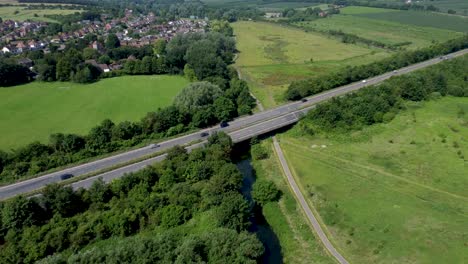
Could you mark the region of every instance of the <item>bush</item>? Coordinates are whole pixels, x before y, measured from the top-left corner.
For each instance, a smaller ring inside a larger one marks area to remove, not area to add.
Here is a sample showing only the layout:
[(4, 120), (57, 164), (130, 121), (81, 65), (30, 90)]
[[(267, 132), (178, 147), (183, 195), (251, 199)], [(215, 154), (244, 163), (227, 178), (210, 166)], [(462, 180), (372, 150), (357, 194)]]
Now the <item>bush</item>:
[(251, 147), (251, 154), (253, 159), (256, 160), (260, 160), (267, 159), (269, 156), (269, 154), (266, 148), (260, 144), (256, 144)]
[(277, 201), (280, 197), (281, 194), (274, 183), (270, 181), (262, 180), (258, 180), (253, 184), (252, 193), (252, 197), (254, 201), (263, 206), (268, 203), (271, 202)]

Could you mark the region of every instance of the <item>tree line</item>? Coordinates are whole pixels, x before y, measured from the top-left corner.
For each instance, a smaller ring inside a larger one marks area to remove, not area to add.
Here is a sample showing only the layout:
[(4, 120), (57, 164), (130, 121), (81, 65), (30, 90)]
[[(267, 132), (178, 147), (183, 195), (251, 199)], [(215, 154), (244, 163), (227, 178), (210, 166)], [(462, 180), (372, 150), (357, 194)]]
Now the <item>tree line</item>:
[(347, 84), (358, 81), (394, 70), (439, 56), (447, 54), (468, 48), (468, 35), (463, 37), (451, 40), (441, 44), (437, 44), (430, 47), (412, 51), (402, 51), (390, 57), (369, 64), (344, 68), (333, 73), (318, 77), (304, 80), (296, 81), (290, 84), (285, 94), (286, 99), (291, 100), (296, 100)]
[(432, 99), (448, 95), (462, 97), (468, 97), (468, 73), (466, 70), (468, 67), (468, 56), (459, 58), (436, 65), (430, 67), (407, 75), (394, 77), (377, 86), (367, 87), (356, 92), (342, 97), (336, 98), (324, 103), (320, 104), (313, 110), (308, 113), (304, 121), (300, 122), (298, 126), (301, 131), (308, 134), (333, 131), (347, 131), (357, 129), (377, 123), (388, 122), (392, 120), (399, 111), (405, 107), (405, 101), (420, 101)]
[[(97, 180), (89, 190), (80, 189), (75, 191), (68, 187), (53, 185), (47, 186), (41, 196), (29, 198), (19, 196), (0, 204), (0, 263), (31, 263), (44, 259), (41, 263), (95, 263), (134, 262), (154, 263), (158, 262), (173, 263), (204, 262), (255, 263), (263, 252), (263, 247), (259, 240), (252, 234), (247, 233), (252, 205), (241, 195), (242, 175), (231, 159), (232, 143), (228, 135), (219, 132), (209, 138), (207, 147), (194, 150), (189, 154), (181, 147), (176, 147), (169, 151), (166, 160), (138, 172), (129, 174), (108, 184)], [(275, 198), (267, 194), (262, 194), (263, 190), (267, 193), (275, 192), (274, 186), (264, 186), (257, 192), (262, 201)], [(100, 246), (94, 246), (98, 241)]]

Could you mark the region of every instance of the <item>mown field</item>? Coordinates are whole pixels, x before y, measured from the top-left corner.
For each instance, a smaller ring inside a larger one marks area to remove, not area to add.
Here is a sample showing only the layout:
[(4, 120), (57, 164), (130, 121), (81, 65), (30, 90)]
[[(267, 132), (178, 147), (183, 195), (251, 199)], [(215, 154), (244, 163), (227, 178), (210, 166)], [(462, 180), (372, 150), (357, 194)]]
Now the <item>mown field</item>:
[(411, 25), (436, 28), (462, 32), (468, 32), (468, 17), (454, 16), (444, 14), (431, 12), (409, 11), (385, 9), (380, 8), (358, 7), (348, 7), (341, 10), (341, 14), (350, 15), (374, 19), (395, 22)]
[(284, 263), (334, 263), (325, 250), (322, 245), (314, 235), (303, 213), (301, 208), (295, 199), (288, 186), (276, 156), (274, 152), (272, 139), (261, 141), (260, 144), (267, 150), (268, 158), (261, 160), (253, 160), (252, 162), (257, 180), (268, 180), (274, 182), (277, 187), (281, 190), (282, 195), (279, 201), (269, 203), (263, 207), (263, 214), (266, 220), (278, 237), (281, 247), (281, 252)]
[[(334, 15), (325, 19), (319, 19), (314, 21), (298, 22), (294, 25), (307, 29), (319, 31), (339, 30), (345, 33), (356, 35), (363, 38), (380, 42), (392, 45), (404, 43), (412, 43), (402, 47), (413, 49), (429, 46), (436, 42), (444, 42), (450, 39), (462, 36), (463, 33), (444, 29), (425, 27), (408, 24), (364, 17), (352, 15), (339, 15)], [(354, 7), (349, 7), (342, 9), (342, 13), (347, 13), (347, 10), (356, 8)]]
[[(65, 15), (72, 14), (76, 12), (80, 12), (80, 10), (55, 9), (25, 9), (25, 7), (19, 6), (5, 6), (0, 8), (0, 17), (5, 20), (6, 19), (10, 19), (20, 21), (31, 20), (36, 21), (53, 22), (57, 22), (49, 18), (44, 17), (44, 15), (53, 15), (58, 14)], [(15, 15), (16, 10), (19, 12)]]
[(63, 82), (46, 83), (40, 82), (35, 82), (20, 86), (5, 88), (0, 88), (0, 136), (0, 149), (4, 150), (21, 146), (35, 140), (46, 142), (50, 134), (60, 132), (84, 134), (104, 119), (109, 118), (115, 122), (130, 120), (139, 120), (149, 111), (155, 110), (159, 107), (170, 105), (176, 94), (189, 83), (183, 77), (175, 76), (124, 76), (110, 79), (105, 79), (93, 84), (85, 85)]
[(289, 84), (294, 80), (301, 79), (327, 73), (347, 65), (364, 64), (384, 57), (389, 54), (382, 50), (344, 43), (317, 33), (308, 33), (302, 30), (270, 23), (260, 22), (244, 22), (233, 23), (234, 30), (237, 40), (237, 47), (241, 51), (235, 63), (242, 75), (251, 85), (252, 91), (267, 108), (275, 106), (283, 101), (283, 93)]
[(280, 136), (280, 142), (293, 171), (309, 201), (318, 211), (323, 222), (334, 239), (334, 243), (344, 252), (349, 260), (356, 263), (463, 263), (468, 257), (466, 246), (468, 242), (468, 197), (466, 192), (468, 185), (468, 170), (466, 165), (468, 152), (468, 99), (447, 97), (442, 99), (417, 104), (413, 102), (390, 123), (375, 125), (350, 134), (329, 134), (325, 136), (302, 136), (294, 129)]

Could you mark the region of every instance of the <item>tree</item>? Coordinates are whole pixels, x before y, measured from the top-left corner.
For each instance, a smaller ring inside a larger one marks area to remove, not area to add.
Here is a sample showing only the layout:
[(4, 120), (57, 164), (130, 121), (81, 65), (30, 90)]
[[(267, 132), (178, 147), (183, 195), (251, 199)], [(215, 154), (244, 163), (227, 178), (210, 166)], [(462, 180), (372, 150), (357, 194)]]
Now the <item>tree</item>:
[(118, 38), (115, 34), (111, 33), (112, 34), (109, 34), (106, 40), (105, 45), (105, 46), (107, 50), (111, 50), (120, 47), (120, 42)]
[(83, 57), (85, 60), (96, 59), (100, 56), (99, 52), (97, 50), (88, 47), (83, 50)]
[(0, 87), (5, 86), (11, 86), (25, 83), (30, 81), (31, 79), (31, 73), (29, 69), (21, 65), (20, 65), (9, 63), (0, 58)]
[(194, 82), (198, 81), (197, 77), (192, 67), (187, 62), (184, 67), (184, 75), (190, 82)]
[(186, 221), (187, 221), (190, 216), (188, 212), (184, 207), (176, 205), (171, 205), (167, 206), (161, 210), (161, 225), (166, 228), (170, 227), (174, 227), (182, 224)]
[(83, 62), (82, 54), (75, 49), (69, 49), (65, 54), (65, 55), (60, 58), (57, 63), (56, 70), (56, 79), (60, 81), (69, 81), (71, 77), (76, 71), (76, 67), (82, 62)]
[(163, 56), (161, 55), (165, 54), (166, 48), (166, 40), (161, 38), (162, 39), (157, 39), (153, 44), (153, 54), (158, 57)]
[(55, 81), (57, 76), (56, 75), (56, 67), (54, 63), (53, 65), (47, 64), (41, 64), (36, 67), (38, 72), (38, 76), (37, 79), (41, 81), (45, 81), (50, 82)]
[(111, 58), (107, 55), (103, 55), (98, 58), (98, 63), (105, 64), (109, 64), (111, 62)]
[(215, 116), (220, 120), (226, 121), (230, 120), (235, 116), (236, 112), (236, 107), (234, 103), (229, 99), (225, 97), (218, 97), (214, 102), (215, 112)]
[(254, 144), (251, 148), (251, 154), (253, 159), (256, 160), (261, 160), (265, 159), (269, 157), (269, 155), (265, 147), (258, 143), (259, 144)]
[(73, 190), (70, 186), (64, 187), (60, 186), (57, 184), (52, 184), (46, 186), (43, 192), (42, 200), (47, 210), (52, 214), (58, 214), (64, 217), (69, 217), (82, 210), (83, 209), (81, 201), (79, 197), (75, 194)]
[(238, 193), (232, 192), (224, 195), (223, 199), (220, 205), (216, 210), (216, 214), (219, 226), (232, 229), (239, 231), (245, 230), (250, 224), (249, 220), (250, 214), (250, 209), (249, 205), (242, 195)]
[(109, 142), (111, 141), (112, 137), (112, 129), (113, 131), (114, 124), (111, 120), (107, 119), (106, 119), (99, 125), (91, 129), (91, 130), (88, 136), (86, 144), (89, 149), (97, 151), (98, 150), (102, 150), (107, 148)]
[(0, 151), (0, 174), (1, 174), (4, 168), (9, 162), (9, 157), (8, 153), (1, 150)]
[(212, 31), (221, 33), (222, 34), (226, 36), (233, 36), (233, 29), (229, 23), (228, 21), (216, 20), (212, 21), (211, 20), (210, 26)]
[(27, 226), (31, 226), (39, 222), (40, 216), (43, 213), (40, 206), (36, 203), (34, 199), (28, 199), (22, 196), (19, 196), (7, 201), (4, 205), (1, 211), (1, 221), (3, 229), (10, 229), (19, 230)]
[(190, 84), (186, 87), (175, 97), (174, 102), (175, 107), (180, 111), (184, 113), (192, 113), (201, 108), (205, 106), (213, 104), (214, 100), (222, 95), (222, 91), (219, 87), (207, 82), (196, 82)]
[(188, 49), (185, 57), (188, 64), (190, 64), (194, 71), (197, 79), (202, 80), (208, 77), (213, 76), (223, 76), (227, 75), (227, 66), (221, 57), (218, 56), (217, 52), (217, 48), (211, 40), (205, 39), (197, 42), (191, 45)]
[(273, 182), (264, 180), (258, 180), (253, 184), (252, 191), (252, 198), (259, 204), (263, 206), (270, 202), (276, 201), (278, 200), (280, 196), (280, 192), (277, 188)]

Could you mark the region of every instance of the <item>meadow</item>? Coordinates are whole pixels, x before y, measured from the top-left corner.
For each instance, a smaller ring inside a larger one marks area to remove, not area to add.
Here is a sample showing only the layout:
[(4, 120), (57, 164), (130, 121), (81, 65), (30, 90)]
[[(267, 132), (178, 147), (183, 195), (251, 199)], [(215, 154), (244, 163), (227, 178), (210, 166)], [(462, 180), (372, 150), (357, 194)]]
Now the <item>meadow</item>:
[[(34, 21), (53, 22), (57, 22), (54, 20), (43, 16), (45, 15), (54, 15), (58, 14), (61, 15), (65, 15), (72, 14), (76, 12), (80, 12), (80, 10), (56, 9), (26, 9), (26, 7), (20, 6), (4, 6), (0, 8), (0, 17), (5, 20), (6, 19), (10, 19), (20, 21), (30, 20)], [(16, 10), (19, 12), (15, 15)]]
[(183, 77), (159, 75), (157, 76), (126, 76), (101, 80), (95, 83), (86, 85), (64, 82), (47, 83), (43, 82), (34, 82), (24, 85), (6, 88), (0, 88), (0, 134), (0, 149), (6, 150), (22, 146), (35, 140), (46, 142), (50, 134), (59, 132), (84, 134), (107, 117), (115, 122), (129, 120), (133, 121), (141, 119), (146, 113), (171, 104), (176, 94), (189, 83)]
[[(412, 44), (402, 46), (405, 48), (415, 49), (429, 46), (436, 42), (441, 43), (453, 38), (460, 37), (463, 33), (449, 30), (418, 26), (396, 22), (351, 15), (339, 15), (334, 15), (325, 19), (319, 19), (314, 21), (296, 22), (295, 25), (307, 29), (318, 31), (339, 30), (345, 33), (353, 34), (366, 39), (372, 40), (391, 45), (406, 43)], [(342, 9), (344, 13), (353, 6)], [(389, 12), (392, 14), (396, 12)]]
[(262, 211), (265, 219), (278, 237), (281, 247), (281, 251), (284, 263), (334, 263), (325, 250), (322, 245), (315, 236), (304, 215), (301, 208), (295, 199), (288, 186), (273, 148), (273, 144), (270, 138), (259, 143), (264, 147), (269, 156), (265, 159), (251, 161), (255, 171), (256, 180), (268, 180), (274, 182), (277, 187), (282, 193), (280, 200), (276, 202), (271, 202), (265, 205)]
[(408, 103), (406, 110), (397, 115), (391, 122), (367, 127), (362, 130), (343, 134), (333, 134), (309, 136), (301, 135), (298, 129), (293, 129), (280, 136), (280, 142), (293, 172), (309, 202), (318, 212), (324, 225), (333, 239), (333, 243), (344, 252), (350, 262), (361, 263), (461, 263), (468, 258), (466, 249), (468, 224), (467, 168), (468, 142), (468, 98), (445, 97), (441, 99), (418, 103)]
[(345, 44), (335, 39), (316, 33), (308, 33), (303, 30), (271, 23), (259, 22), (244, 22), (235, 22), (233, 26), (237, 42), (237, 47), (240, 52), (235, 65), (240, 70), (242, 77), (250, 83), (253, 93), (262, 103), (267, 108), (273, 107), (284, 101), (283, 94), (289, 84), (294, 80), (302, 79), (321, 74), (325, 74), (344, 66), (349, 65), (364, 64), (384, 57), (388, 55), (386, 51), (350, 44)]
[(410, 25), (443, 29), (461, 32), (468, 32), (468, 17), (456, 16), (432, 12), (411, 11), (395, 10), (378, 8), (360, 7), (349, 7), (341, 9), (341, 14), (350, 15), (374, 19), (400, 23)]

